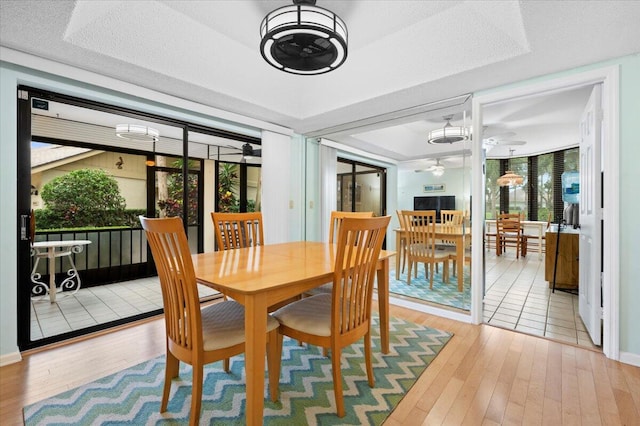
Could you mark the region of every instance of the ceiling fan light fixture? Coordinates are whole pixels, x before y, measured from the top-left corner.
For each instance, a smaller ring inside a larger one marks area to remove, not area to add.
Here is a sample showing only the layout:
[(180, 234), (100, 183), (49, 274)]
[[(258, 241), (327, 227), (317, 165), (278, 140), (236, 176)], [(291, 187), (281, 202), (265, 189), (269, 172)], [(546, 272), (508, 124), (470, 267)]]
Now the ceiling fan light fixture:
[(145, 141), (151, 141), (156, 142), (159, 138), (159, 130), (146, 126), (142, 125), (130, 124), (117, 124), (116, 127), (116, 135), (121, 138), (130, 140)]
[(471, 131), (469, 127), (456, 126), (452, 126), (450, 122), (453, 116), (442, 117), (447, 121), (444, 127), (440, 129), (433, 130), (428, 133), (428, 144), (450, 144), (468, 140), (471, 136)]
[(316, 0), (293, 0), (294, 5), (279, 8), (266, 15), (260, 26), (260, 34), (261, 38), (260, 49), (262, 56), (269, 64), (282, 71), (294, 74), (305, 75), (315, 75), (329, 72), (339, 67), (345, 62), (348, 50), (347, 46), (348, 34), (347, 27), (343, 20), (331, 11), (315, 6)]
[(436, 165), (434, 169), (432, 171), (433, 176), (437, 177), (441, 177), (444, 173), (444, 167), (441, 165)]

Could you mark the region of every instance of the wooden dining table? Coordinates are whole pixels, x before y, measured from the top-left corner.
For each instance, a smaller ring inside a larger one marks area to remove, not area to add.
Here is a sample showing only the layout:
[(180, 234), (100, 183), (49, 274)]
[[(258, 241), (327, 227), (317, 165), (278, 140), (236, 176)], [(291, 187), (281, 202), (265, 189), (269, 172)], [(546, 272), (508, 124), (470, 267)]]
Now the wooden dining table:
[[(245, 358), (246, 380), (246, 425), (262, 425), (264, 404), (266, 339), (266, 321), (269, 307), (287, 300), (304, 292), (332, 281), (335, 261), (336, 245), (327, 243), (303, 241), (267, 245), (192, 255), (196, 277), (199, 283), (219, 291), (245, 306)], [(377, 289), (380, 324), (381, 350), (385, 354), (389, 352), (389, 260), (396, 252), (382, 250), (377, 265)]]
[[(459, 292), (463, 292), (464, 278), (465, 248), (470, 245), (471, 239), (471, 230), (469, 226), (456, 228), (455, 232), (447, 232), (438, 224), (435, 225), (435, 236), (436, 240), (445, 241), (454, 243), (456, 248), (456, 262), (457, 288)], [(396, 233), (396, 253), (402, 253), (402, 242), (407, 240), (409, 231), (406, 229), (398, 228), (394, 230)], [(396, 263), (396, 280), (400, 280), (400, 263), (403, 259), (399, 259)]]

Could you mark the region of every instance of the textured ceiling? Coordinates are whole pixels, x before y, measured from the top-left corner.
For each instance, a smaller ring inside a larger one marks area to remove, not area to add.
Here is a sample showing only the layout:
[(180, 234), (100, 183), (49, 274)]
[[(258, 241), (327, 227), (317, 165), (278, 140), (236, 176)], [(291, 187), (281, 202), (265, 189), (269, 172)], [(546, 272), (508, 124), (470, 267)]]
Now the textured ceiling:
[[(273, 9), (291, 4), (288, 0), (260, 1), (45, 1), (0, 1), (0, 45), (62, 62), (179, 97), (287, 127), (304, 134), (323, 135), (402, 162), (433, 154), (438, 148), (424, 144), (426, 130), (441, 126), (442, 110), (416, 117), (412, 126), (390, 122), (373, 131), (365, 126), (349, 131), (350, 123), (399, 111), (469, 93), (599, 61), (640, 52), (640, 1), (619, 1), (342, 1), (318, 0), (317, 5), (335, 11), (347, 24), (349, 32), (349, 51), (346, 63), (334, 72), (318, 76), (299, 76), (280, 72), (264, 62), (259, 53), (259, 25), (264, 16)], [(487, 115), (485, 124), (517, 133), (515, 138), (546, 139), (533, 131), (534, 124), (528, 123), (529, 130), (515, 130), (508, 121), (516, 112), (496, 111), (496, 116)], [(534, 122), (533, 113), (543, 115), (553, 111), (554, 120), (564, 116), (563, 111), (520, 105)], [(536, 152), (545, 149), (529, 140), (522, 148)], [(341, 133), (328, 130), (343, 125)], [(549, 116), (544, 118), (545, 127), (550, 128)], [(564, 104), (557, 99), (546, 106)], [(573, 94), (580, 100), (585, 94)]]

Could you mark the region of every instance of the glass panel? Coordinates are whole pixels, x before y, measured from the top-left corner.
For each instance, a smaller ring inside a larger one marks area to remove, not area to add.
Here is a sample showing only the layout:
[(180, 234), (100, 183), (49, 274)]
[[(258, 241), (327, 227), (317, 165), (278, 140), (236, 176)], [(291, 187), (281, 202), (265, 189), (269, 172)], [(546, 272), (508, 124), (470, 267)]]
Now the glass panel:
[(527, 190), (528, 186), (528, 164), (526, 156), (519, 158), (514, 158), (510, 159), (509, 171), (510, 170), (524, 178), (522, 185), (509, 186), (509, 213), (519, 213), (524, 219), (528, 219), (528, 197), (529, 195)]
[(565, 150), (564, 159), (564, 171), (579, 171), (579, 148), (574, 148), (572, 149)]
[(247, 211), (250, 212), (261, 211), (261, 167), (247, 165)]
[[(354, 162), (353, 160), (338, 159), (337, 168), (337, 204), (336, 209), (339, 211), (373, 211), (374, 216), (381, 216), (384, 212), (383, 188), (384, 182), (384, 170), (376, 167)], [(355, 183), (353, 177), (353, 172), (355, 168)]]
[[(107, 323), (160, 310), (162, 306), (159, 285), (147, 273), (147, 245), (137, 217), (147, 214), (147, 157), (165, 145), (172, 148), (162, 151), (178, 159), (180, 143), (176, 144), (174, 137), (181, 137), (182, 129), (166, 125), (98, 111), (49, 100), (47, 110), (33, 109), (31, 120), (31, 204), (35, 214), (36, 241), (40, 247), (31, 253), (32, 275), (26, 279), (35, 287), (37, 281), (48, 283), (51, 278), (58, 286), (53, 305), (47, 293), (30, 299), (30, 316), (19, 321), (31, 321), (30, 338), (32, 342), (45, 338), (62, 340), (66, 334)], [(151, 127), (159, 131), (160, 139), (157, 144), (150, 140), (134, 140), (116, 134), (116, 126), (123, 123), (136, 124), (142, 128)], [(50, 264), (43, 246), (52, 245), (57, 241), (84, 241), (79, 252), (69, 250), (60, 245), (55, 248), (58, 255)], [(126, 297), (133, 292), (146, 295), (136, 299)]]
[[(156, 171), (156, 205), (157, 217), (178, 217), (183, 218), (183, 194), (184, 190), (183, 183), (183, 176), (181, 172), (160, 171)], [(188, 173), (188, 225), (197, 225), (198, 221), (198, 175), (194, 173)], [(174, 163), (175, 166), (181, 166), (182, 160), (179, 160)]]
[(239, 164), (222, 162), (218, 162), (218, 179), (217, 198), (218, 202), (217, 211), (222, 212), (239, 212), (240, 186)]
[(375, 171), (371, 171), (356, 175), (356, 198), (355, 211), (370, 211), (374, 212), (374, 216), (380, 216), (382, 212), (381, 207), (381, 189), (380, 174)]
[(500, 176), (500, 160), (492, 160), (488, 159), (486, 162), (486, 176), (485, 199), (485, 219), (496, 219), (500, 208), (500, 187), (497, 183), (497, 180)]
[(538, 187), (537, 200), (538, 208), (537, 217), (539, 221), (547, 221), (549, 213), (551, 213), (551, 219), (553, 222), (553, 196), (554, 192), (553, 177), (553, 160), (554, 154), (545, 154), (537, 157), (538, 165)]

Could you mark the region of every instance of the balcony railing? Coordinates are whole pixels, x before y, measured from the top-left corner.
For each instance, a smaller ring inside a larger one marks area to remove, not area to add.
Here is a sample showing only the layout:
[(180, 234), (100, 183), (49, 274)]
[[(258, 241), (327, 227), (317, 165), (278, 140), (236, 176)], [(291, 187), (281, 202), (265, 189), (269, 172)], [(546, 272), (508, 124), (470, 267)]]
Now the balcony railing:
[[(122, 227), (116, 228), (80, 231), (55, 231), (37, 232), (35, 241), (50, 241), (89, 240), (92, 244), (85, 245), (81, 252), (72, 254), (73, 260), (82, 282), (82, 287), (88, 287), (146, 277), (154, 274), (153, 267), (147, 263), (147, 241), (144, 232), (141, 228)], [(55, 262), (56, 280), (62, 277), (70, 267), (68, 256), (62, 256), (49, 261)], [(48, 280), (49, 272), (51, 265), (47, 262), (39, 262), (36, 272), (41, 274), (43, 280)]]

